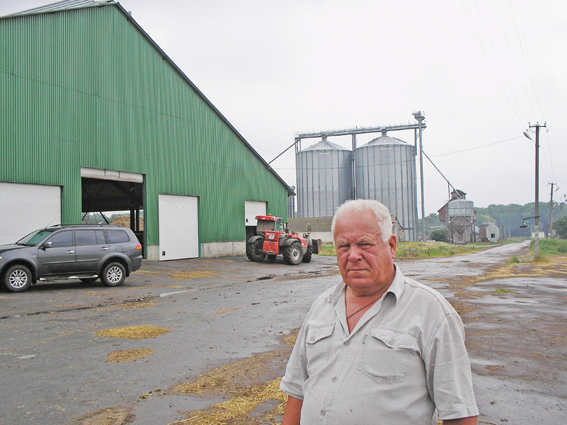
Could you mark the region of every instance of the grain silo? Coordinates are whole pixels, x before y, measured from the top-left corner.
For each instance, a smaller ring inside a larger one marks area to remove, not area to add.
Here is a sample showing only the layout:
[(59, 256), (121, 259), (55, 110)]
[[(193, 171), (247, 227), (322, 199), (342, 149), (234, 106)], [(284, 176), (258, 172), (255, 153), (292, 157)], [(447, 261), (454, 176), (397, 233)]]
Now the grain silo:
[(413, 241), (418, 240), (417, 217), (416, 164), (415, 147), (401, 140), (387, 136), (385, 131), (381, 136), (356, 149), (355, 157), (356, 167), (356, 199), (372, 199), (380, 201), (388, 207), (403, 231), (403, 239)]
[(301, 151), (297, 152), (296, 157), (297, 183), (297, 217), (324, 217), (333, 216), (338, 206), (351, 198), (352, 184), (352, 151), (323, 139), (323, 140)]

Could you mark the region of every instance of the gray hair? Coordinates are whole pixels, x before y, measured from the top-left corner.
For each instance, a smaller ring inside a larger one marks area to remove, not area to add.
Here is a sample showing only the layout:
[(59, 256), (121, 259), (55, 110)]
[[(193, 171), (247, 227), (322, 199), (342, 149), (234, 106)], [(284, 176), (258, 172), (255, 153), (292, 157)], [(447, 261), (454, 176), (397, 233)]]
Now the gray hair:
[(375, 200), (369, 200), (359, 199), (357, 200), (349, 200), (342, 204), (336, 211), (332, 223), (331, 230), (334, 240), (335, 236), (335, 228), (337, 219), (341, 216), (357, 212), (364, 212), (368, 211), (373, 213), (376, 218), (376, 223), (385, 244), (387, 242), (392, 234), (392, 221), (389, 209), (383, 204)]

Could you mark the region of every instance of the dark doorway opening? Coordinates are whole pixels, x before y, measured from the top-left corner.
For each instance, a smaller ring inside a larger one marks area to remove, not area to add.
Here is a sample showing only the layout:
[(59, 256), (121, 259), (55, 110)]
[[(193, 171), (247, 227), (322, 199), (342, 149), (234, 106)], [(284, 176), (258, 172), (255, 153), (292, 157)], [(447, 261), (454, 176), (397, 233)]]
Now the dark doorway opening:
[(143, 248), (144, 258), (147, 258), (144, 225), (144, 183), (88, 178), (82, 177), (82, 222), (86, 224), (114, 224), (130, 228), (136, 235)]

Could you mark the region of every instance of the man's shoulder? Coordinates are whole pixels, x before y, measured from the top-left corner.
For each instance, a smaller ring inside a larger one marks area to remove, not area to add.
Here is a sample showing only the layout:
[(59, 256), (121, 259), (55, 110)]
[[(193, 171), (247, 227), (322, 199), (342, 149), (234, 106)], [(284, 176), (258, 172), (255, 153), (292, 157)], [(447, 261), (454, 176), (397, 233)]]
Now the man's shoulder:
[(404, 298), (407, 298), (409, 302), (418, 303), (424, 307), (436, 307), (441, 309), (445, 315), (454, 313), (455, 311), (449, 302), (439, 291), (424, 284), (408, 277), (404, 276), (403, 281), (404, 290), (403, 293)]

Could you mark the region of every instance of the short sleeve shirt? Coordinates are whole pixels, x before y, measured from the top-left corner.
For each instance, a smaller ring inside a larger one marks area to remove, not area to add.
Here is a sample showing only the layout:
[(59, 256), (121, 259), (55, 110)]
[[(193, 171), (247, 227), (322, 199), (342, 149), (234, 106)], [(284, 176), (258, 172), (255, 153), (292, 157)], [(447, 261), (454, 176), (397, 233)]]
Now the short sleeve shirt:
[(320, 295), (312, 306), (301, 328), (280, 387), (287, 394), (302, 401), (301, 424), (313, 425), (378, 424), (392, 425), (397, 424), (428, 425), (437, 423), (436, 409), (441, 419), (453, 419), (478, 415), (473, 389), (470, 365), (464, 342), (464, 327), (458, 314), (440, 293), (403, 275), (396, 266), (396, 275), (386, 294), (367, 311), (350, 334), (346, 323), (345, 287), (342, 283)]

